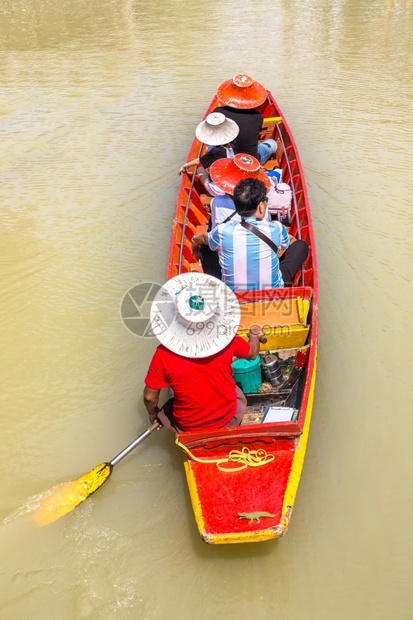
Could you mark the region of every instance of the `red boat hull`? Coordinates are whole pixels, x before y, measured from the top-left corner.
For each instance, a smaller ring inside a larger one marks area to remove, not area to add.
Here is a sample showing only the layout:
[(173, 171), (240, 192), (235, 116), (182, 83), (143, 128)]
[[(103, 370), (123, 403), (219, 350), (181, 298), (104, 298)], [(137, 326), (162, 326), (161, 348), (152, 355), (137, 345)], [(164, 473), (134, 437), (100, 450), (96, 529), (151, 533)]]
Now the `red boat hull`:
[[(269, 92), (264, 117), (271, 119), (264, 123), (261, 138), (274, 137), (278, 142), (277, 158), (283, 171), (283, 180), (293, 186), (294, 198), (293, 216), (289, 232), (307, 241), (311, 249), (302, 274), (298, 274), (294, 288), (259, 291), (238, 294), (240, 304), (267, 302), (289, 298), (298, 300), (307, 299), (310, 308), (306, 343), (309, 347), (297, 402), (298, 415), (296, 421), (265, 424), (252, 424), (228, 429), (202, 430), (180, 434), (178, 440), (190, 451), (192, 456), (184, 455), (185, 469), (195, 516), (201, 537), (207, 543), (257, 542), (283, 536), (287, 531), (301, 474), (310, 426), (316, 371), (318, 307), (318, 288), (315, 249), (308, 197), (303, 171), (296, 146), (288, 126), (277, 104)], [(168, 279), (184, 272), (202, 269), (191, 253), (191, 239), (197, 228), (207, 222), (209, 215), (203, 205), (202, 186), (190, 176), (184, 174), (180, 187), (172, 231), (167, 275)], [(231, 450), (241, 450), (246, 447), (250, 450), (263, 449), (273, 460), (261, 467), (250, 467), (234, 472), (220, 471), (214, 463), (199, 462), (194, 459), (213, 460), (227, 457)], [(197, 157), (203, 148), (195, 138), (188, 156), (188, 161)], [(213, 110), (217, 103), (215, 98), (205, 116)], [(244, 518), (243, 513), (256, 517)], [(279, 123), (273, 117), (282, 117)]]

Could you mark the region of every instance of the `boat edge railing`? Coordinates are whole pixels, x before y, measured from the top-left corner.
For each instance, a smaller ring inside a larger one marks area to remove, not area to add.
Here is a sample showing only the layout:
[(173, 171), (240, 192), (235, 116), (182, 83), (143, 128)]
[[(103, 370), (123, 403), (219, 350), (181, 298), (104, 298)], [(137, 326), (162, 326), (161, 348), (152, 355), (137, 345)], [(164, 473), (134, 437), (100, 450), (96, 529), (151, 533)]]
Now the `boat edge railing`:
[[(290, 180), (296, 218), (298, 238), (301, 240), (301, 230), (298, 207), (295, 190), (292, 174), (291, 168), (283, 137), (279, 124), (277, 122), (276, 126), (281, 143), (285, 157)], [(305, 267), (301, 266), (301, 281), (303, 287), (304, 285), (304, 268)]]
[[(182, 265), (183, 248), (184, 246), (185, 234), (184, 234), (188, 212), (191, 199), (192, 191), (194, 186), (198, 164), (196, 164), (193, 172), (191, 184), (186, 205), (184, 215), (180, 245), (180, 249), (178, 267), (178, 274), (181, 275)], [(204, 143), (201, 143), (199, 149), (197, 158), (199, 158), (201, 154)]]

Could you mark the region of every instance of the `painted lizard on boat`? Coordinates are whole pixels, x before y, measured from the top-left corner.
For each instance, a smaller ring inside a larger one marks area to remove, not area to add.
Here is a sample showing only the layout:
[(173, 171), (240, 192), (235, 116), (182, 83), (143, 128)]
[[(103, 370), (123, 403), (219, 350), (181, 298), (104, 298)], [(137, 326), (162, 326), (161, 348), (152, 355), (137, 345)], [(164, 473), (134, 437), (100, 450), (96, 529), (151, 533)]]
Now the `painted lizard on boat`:
[(273, 514), (267, 512), (263, 512), (257, 511), (255, 512), (248, 513), (244, 512), (238, 513), (238, 519), (249, 519), (249, 520), (250, 525), (255, 519), (259, 524), (260, 522), (260, 518), (269, 518), (276, 517), (279, 513)]

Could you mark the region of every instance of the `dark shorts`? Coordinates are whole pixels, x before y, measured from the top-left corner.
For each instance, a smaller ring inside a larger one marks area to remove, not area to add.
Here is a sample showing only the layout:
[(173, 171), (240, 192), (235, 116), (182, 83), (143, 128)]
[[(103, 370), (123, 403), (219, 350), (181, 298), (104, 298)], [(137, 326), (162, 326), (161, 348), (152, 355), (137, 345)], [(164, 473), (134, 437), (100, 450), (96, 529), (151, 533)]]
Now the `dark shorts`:
[(280, 271), (281, 271), (285, 286), (293, 286), (294, 278), (308, 256), (309, 250), (308, 244), (302, 240), (296, 240), (289, 246), (280, 259)]
[[(183, 432), (177, 424), (173, 415), (173, 409), (174, 399), (172, 398), (167, 401), (159, 412), (157, 417), (164, 427), (172, 432), (179, 433)], [(246, 409), (247, 403), (246, 397), (239, 387), (236, 385), (237, 395), (237, 408), (234, 417), (227, 422), (223, 427), (231, 427), (240, 425)], [(207, 427), (196, 427), (199, 428), (211, 429), (215, 426), (209, 426)]]

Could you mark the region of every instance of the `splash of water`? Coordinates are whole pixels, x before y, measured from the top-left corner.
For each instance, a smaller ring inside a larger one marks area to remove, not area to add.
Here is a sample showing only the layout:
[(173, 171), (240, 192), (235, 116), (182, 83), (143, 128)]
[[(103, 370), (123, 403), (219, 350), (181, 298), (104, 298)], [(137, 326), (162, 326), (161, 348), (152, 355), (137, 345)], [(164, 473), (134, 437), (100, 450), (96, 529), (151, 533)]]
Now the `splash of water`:
[(34, 523), (38, 528), (49, 524), (59, 519), (68, 513), (85, 500), (101, 486), (107, 480), (111, 473), (113, 467), (108, 463), (102, 463), (87, 473), (77, 479), (59, 484), (45, 491), (30, 497), (23, 505), (10, 515), (3, 522), (4, 524), (30, 513)]

